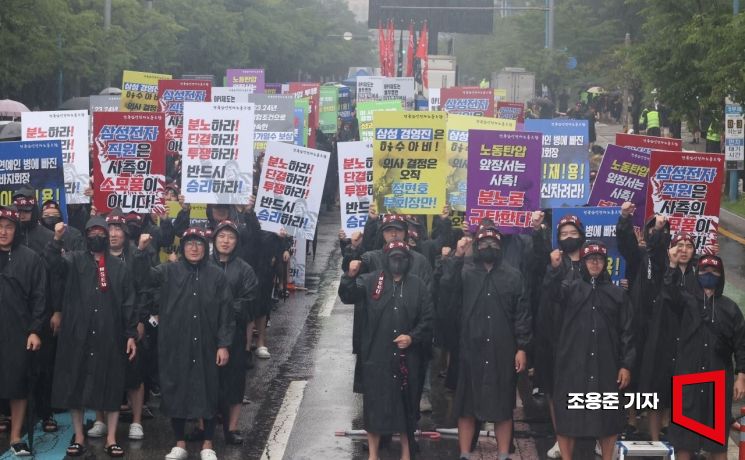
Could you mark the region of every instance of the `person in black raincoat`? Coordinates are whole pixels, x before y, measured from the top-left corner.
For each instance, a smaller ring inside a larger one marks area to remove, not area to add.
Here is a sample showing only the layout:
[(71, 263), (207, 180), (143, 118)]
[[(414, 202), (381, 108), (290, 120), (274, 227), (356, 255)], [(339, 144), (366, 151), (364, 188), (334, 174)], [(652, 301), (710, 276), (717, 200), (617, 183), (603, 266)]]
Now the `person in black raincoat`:
[[(145, 360), (149, 358), (149, 344), (144, 343), (145, 333), (145, 325), (149, 319), (152, 302), (152, 292), (141, 285), (134, 275), (134, 252), (136, 248), (129, 238), (126, 219), (118, 209), (113, 211), (106, 217), (109, 233), (109, 253), (124, 262), (136, 293), (135, 312), (138, 353), (134, 360), (128, 362), (125, 377), (125, 388), (132, 414), (132, 423), (130, 424), (128, 438), (134, 440), (139, 440), (144, 438), (142, 419), (145, 396), (144, 380), (143, 375), (145, 371)], [(91, 429), (87, 433), (89, 437), (95, 438), (104, 436), (108, 429), (105, 423), (103, 412), (97, 412), (95, 421)]]
[(233, 221), (225, 220), (217, 225), (213, 233), (214, 247), (211, 261), (224, 272), (233, 297), (232, 307), (236, 322), (236, 326), (232, 344), (229, 349), (230, 359), (227, 365), (220, 369), (220, 401), (226, 443), (237, 445), (242, 443), (243, 439), (238, 428), (238, 423), (243, 400), (246, 381), (245, 361), (247, 339), (246, 326), (254, 317), (254, 311), (259, 289), (258, 279), (252, 267), (238, 256), (240, 249), (240, 241), (238, 227)]
[[(57, 223), (63, 221), (58, 201), (52, 200), (47, 200), (42, 203), (40, 223), (45, 227), (53, 232)], [(68, 226), (63, 237), (62, 242), (66, 251), (84, 250), (86, 246), (82, 233), (75, 227)]]
[[(700, 258), (697, 265), (697, 279), (701, 289), (697, 295), (693, 295), (680, 286), (681, 271), (677, 267), (678, 247), (670, 248), (669, 256), (670, 264), (664, 280), (664, 300), (671, 303), (673, 312), (680, 316), (681, 332), (676, 355), (674, 374), (679, 375), (724, 370), (726, 375), (725, 382), (725, 398), (720, 409), (726, 418), (718, 422), (730, 427), (732, 401), (745, 398), (745, 320), (740, 309), (736, 303), (724, 295), (725, 273), (723, 262), (718, 256), (707, 255)], [(722, 445), (678, 425), (674, 424), (669, 428), (668, 439), (676, 450), (676, 458), (688, 460), (699, 450), (705, 450), (713, 460), (725, 460), (727, 456), (727, 440)], [(714, 393), (705, 390), (698, 385), (685, 385), (682, 391), (683, 415), (711, 427), (715, 425)]]
[[(603, 244), (587, 242), (581, 249), (581, 278), (563, 282), (559, 276), (554, 276), (550, 291), (559, 302), (555, 317), (555, 326), (558, 330), (554, 372), (554, 404), (557, 436), (562, 458), (568, 460), (573, 458), (575, 437), (594, 437), (600, 444), (603, 460), (611, 460), (617, 436), (624, 426), (623, 404), (618, 404), (615, 409), (592, 410), (581, 405), (576, 409), (569, 393), (580, 393), (582, 399), (586, 393), (605, 393), (622, 391), (629, 385), (635, 356), (632, 327), (633, 311), (626, 292), (620, 287), (613, 284), (607, 271), (607, 249)], [(551, 271), (559, 271), (562, 261), (559, 254), (552, 254)]]
[[(580, 278), (581, 270), (580, 251), (586, 239), (584, 225), (578, 217), (573, 215), (566, 215), (560, 219), (556, 226), (557, 238), (559, 247), (550, 251), (551, 245), (541, 237), (534, 240), (536, 251), (548, 252), (548, 267), (543, 278), (541, 293), (535, 326), (534, 356), (535, 362), (535, 383), (547, 397), (549, 409), (554, 430), (556, 429), (555, 414), (553, 397), (554, 393), (553, 384), (557, 336), (556, 319), (558, 306), (557, 300), (550, 291), (550, 286), (556, 282), (570, 282)], [(561, 456), (558, 440), (548, 452), (547, 457), (552, 458), (557, 458)], [(559, 264), (556, 270), (551, 270), (551, 260), (558, 260)]]
[(148, 247), (152, 261), (152, 264), (157, 265), (160, 261), (160, 252), (161, 248), (170, 248), (173, 244), (175, 234), (173, 221), (169, 218), (165, 216), (160, 217), (159, 225), (156, 226), (153, 222), (153, 217), (149, 214), (144, 214), (131, 211), (124, 216), (126, 221), (127, 229), (127, 234), (132, 242), (138, 242), (140, 234), (148, 234), (152, 237), (152, 241)]
[(55, 232), (39, 224), (39, 208), (35, 190), (25, 186), (14, 193), (13, 204), (18, 211), (21, 223), (21, 243), (33, 250), (38, 254), (42, 254), (48, 242), (52, 240)]
[(26, 411), (29, 388), (29, 375), (31, 367), (31, 353), (39, 350), (41, 346), (40, 331), (47, 318), (45, 301), (46, 271), (40, 257), (30, 249), (20, 244), (20, 220), (17, 210), (10, 208), (0, 208), (0, 299), (0, 359), (0, 399), (10, 400), (11, 418), (10, 442), (11, 450), (15, 455), (30, 455), (30, 450), (27, 444), (21, 441), (22, 427)]
[[(621, 208), (621, 213), (616, 228), (616, 235), (619, 251), (626, 262), (626, 278), (630, 280), (629, 291), (634, 311), (634, 328), (635, 348), (640, 352), (644, 350), (649, 326), (657, 306), (667, 263), (667, 251), (670, 241), (670, 226), (665, 216), (656, 214), (648, 220), (642, 230), (641, 241), (634, 228), (633, 217), (636, 207), (631, 202), (624, 202)], [(670, 408), (670, 392), (668, 386), (658, 386), (657, 390), (662, 390), (660, 410), (648, 410), (648, 426), (651, 440), (659, 441), (664, 416), (663, 409)], [(638, 354), (632, 374), (636, 376), (629, 389), (632, 392), (640, 389), (641, 373), (641, 358)], [(629, 423), (624, 431), (627, 437), (636, 431), (636, 411), (632, 409), (629, 413)]]
[[(384, 247), (383, 267), (369, 273), (360, 275), (362, 261), (350, 261), (348, 272), (342, 276), (338, 292), (342, 302), (349, 304), (359, 304), (362, 318), (359, 360), (363, 369), (362, 376), (363, 409), (364, 427), (368, 432), (369, 456), (370, 460), (377, 460), (381, 434), (401, 433), (402, 460), (410, 460), (408, 432), (412, 434), (416, 421), (419, 381), (423, 376), (420, 369), (421, 348), (431, 341), (432, 321), (431, 295), (426, 284), (410, 270), (412, 254), (407, 244), (402, 241), (392, 241)], [(407, 385), (402, 388), (402, 382), (406, 377)]]
[[(651, 440), (659, 440), (662, 424), (665, 414), (671, 407), (672, 398), (671, 389), (671, 379), (675, 365), (675, 355), (680, 336), (680, 317), (672, 311), (671, 304), (660, 300), (661, 283), (657, 292), (656, 301), (651, 304), (652, 310), (647, 313), (648, 325), (641, 355), (638, 360), (639, 375), (638, 390), (642, 392), (656, 392), (659, 399), (658, 410), (649, 412), (650, 432)], [(699, 295), (701, 291), (696, 275), (695, 241), (693, 235), (681, 231), (671, 239), (670, 246), (678, 249), (678, 266), (681, 276), (676, 278), (681, 286), (693, 295)]]
[(443, 275), (440, 281), (441, 287), (455, 292), (453, 300), (459, 305), (461, 321), (458, 374), (458, 380), (454, 402), (454, 412), (458, 419), (459, 446), (462, 457), (468, 458), (477, 421), (495, 421), (495, 430), (498, 443), (500, 460), (508, 458), (512, 431), (512, 416), (515, 403), (515, 393), (518, 373), (525, 370), (527, 362), (526, 350), (531, 340), (531, 320), (529, 300), (525, 295), (522, 276), (518, 270), (505, 263), (501, 258), (500, 249), (501, 234), (494, 228), (482, 228), (475, 237), (473, 261), (465, 264), (466, 247), (473, 242), (468, 236), (459, 241), (454, 256), (443, 260)]
[(55, 227), (54, 240), (48, 244), (44, 254), (53, 276), (59, 276), (64, 278), (64, 293), (54, 293), (63, 298), (57, 322), (59, 328), (52, 397), (53, 408), (70, 409), (76, 436), (67, 451), (67, 456), (79, 456), (84, 453), (83, 408), (107, 412), (109, 430), (105, 447), (110, 456), (122, 457), (125, 451), (116, 443), (116, 430), (124, 384), (127, 357), (132, 361), (136, 353), (135, 291), (125, 263), (108, 253), (108, 225), (103, 217), (97, 216), (90, 219), (86, 227), (87, 250), (62, 253), (62, 239), (67, 225), (59, 222)]
[(209, 261), (208, 239), (203, 229), (191, 227), (182, 235), (179, 250), (181, 257), (178, 262), (149, 267), (147, 248), (151, 239), (150, 235), (142, 234), (135, 254), (136, 272), (143, 277), (144, 284), (159, 288), (159, 334), (158, 343), (160, 384), (162, 393), (161, 412), (170, 417), (177, 444), (165, 458), (170, 459), (186, 459), (185, 424), (187, 419), (204, 419), (204, 438), (201, 454), (203, 460), (217, 459), (212, 443), (215, 429), (214, 418), (218, 411), (219, 381), (218, 368), (227, 365), (229, 358), (229, 348), (232, 344), (235, 324), (232, 308), (232, 294), (224, 271)]

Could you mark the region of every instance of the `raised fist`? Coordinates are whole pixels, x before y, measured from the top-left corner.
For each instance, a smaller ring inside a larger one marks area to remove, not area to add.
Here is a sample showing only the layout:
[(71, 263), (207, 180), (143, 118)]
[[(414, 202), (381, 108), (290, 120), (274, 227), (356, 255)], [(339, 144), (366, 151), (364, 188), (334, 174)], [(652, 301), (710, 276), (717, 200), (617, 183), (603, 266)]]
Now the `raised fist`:
[(64, 222), (59, 222), (55, 225), (54, 232), (54, 240), (59, 241), (61, 240), (66, 230), (67, 226)]
[(634, 214), (636, 208), (635, 204), (634, 204), (630, 202), (624, 202), (621, 207), (621, 215), (626, 218)]
[(463, 237), (458, 241), (455, 254), (456, 257), (462, 257), (466, 254), (467, 250), (467, 248), (471, 245), (472, 241), (472, 238), (468, 237)]
[(373, 220), (377, 220), (378, 218), (377, 207), (375, 203), (373, 202), (374, 203), (370, 203), (369, 208), (368, 215), (368, 219)]
[(540, 229), (544, 219), (544, 212), (539, 210), (537, 210), (532, 212), (531, 217), (531, 225), (534, 230), (536, 230)]
[(357, 276), (359, 273), (361, 265), (361, 261), (359, 260), (352, 260), (351, 262), (350, 260), (349, 268), (347, 274), (348, 276), (353, 278)]
[(554, 268), (559, 268), (561, 264), (562, 254), (562, 252), (558, 249), (556, 249), (551, 252), (550, 256), (551, 266)]
[(144, 233), (140, 235), (138, 247), (141, 251), (147, 248), (152, 240), (152, 236), (150, 234)]

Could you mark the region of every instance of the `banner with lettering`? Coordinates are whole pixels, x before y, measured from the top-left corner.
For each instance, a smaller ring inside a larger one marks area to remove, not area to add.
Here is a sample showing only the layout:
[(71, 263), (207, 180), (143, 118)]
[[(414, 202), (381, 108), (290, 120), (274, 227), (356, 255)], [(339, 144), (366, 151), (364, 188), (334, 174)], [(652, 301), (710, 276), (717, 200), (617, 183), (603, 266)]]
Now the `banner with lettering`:
[(516, 124), (515, 120), (509, 120), (453, 114), (448, 114), (447, 123), (447, 159), (449, 170), (447, 181), (447, 201), (453, 210), (462, 212), (466, 211), (466, 194), (468, 179), (468, 130), (515, 131)]
[(713, 246), (718, 240), (719, 217), (725, 164), (724, 155), (708, 153), (660, 151), (654, 149), (651, 154), (648, 192), (645, 215), (650, 216), (656, 213), (667, 215), (672, 235), (684, 231), (694, 235), (698, 254), (713, 253)]
[(341, 222), (341, 226), (349, 238), (356, 231), (363, 231), (368, 216), (369, 206), (372, 201), (373, 173), (373, 149), (372, 142), (357, 141), (359, 142), (341, 142), (337, 143), (338, 153), (339, 187)]
[(47, 140), (45, 141), (28, 141), (0, 142), (0, 206), (13, 206), (13, 194), (19, 189), (25, 186), (33, 188), (36, 192), (37, 203), (41, 205), (44, 201), (52, 199), (59, 203), (63, 219), (67, 220), (67, 212), (62, 153), (62, 144), (60, 140)]
[(607, 148), (595, 179), (588, 203), (591, 206), (620, 206), (625, 202), (632, 202), (638, 207), (633, 217), (634, 226), (643, 229), (646, 218), (644, 212), (646, 204), (650, 154), (641, 151), (610, 144)]
[(323, 151), (277, 142), (268, 142), (255, 209), (263, 230), (277, 232), (283, 228), (293, 237), (301, 237), (307, 240), (314, 240), (324, 185), (331, 153)]
[(375, 101), (359, 102), (357, 105), (357, 116), (359, 125), (360, 139), (362, 141), (372, 141), (374, 137), (373, 126), (373, 113), (377, 111), (403, 111), (401, 102), (396, 100), (389, 101)]
[(61, 141), (65, 184), (66, 200), (68, 204), (85, 204), (90, 202), (89, 197), (83, 194), (90, 185), (89, 162), (89, 130), (90, 122), (88, 113), (84, 110), (70, 111), (27, 112), (21, 113), (22, 141), (50, 140), (57, 139)]
[(524, 128), (529, 131), (542, 133), (542, 207), (568, 207), (585, 206), (589, 197), (589, 128), (587, 120), (555, 119), (526, 119)]
[(373, 112), (374, 139), (373, 148), (374, 153), (373, 172), (374, 182), (373, 191), (378, 213), (423, 214), (440, 214), (446, 203), (446, 180), (448, 168), (446, 154), (446, 114), (442, 112)]
[(188, 101), (184, 106), (184, 121), (181, 189), (188, 202), (214, 204), (246, 204), (252, 193), (254, 156), (253, 149), (255, 105), (250, 103), (246, 104), (198, 103)]
[(120, 112), (157, 112), (159, 108), (158, 99), (158, 85), (160, 80), (168, 80), (172, 79), (172, 75), (144, 72), (130, 71), (126, 70), (123, 72), (122, 91), (120, 102)]
[(148, 214), (152, 211), (165, 212), (164, 192), (165, 176), (165, 154), (164, 113), (141, 113), (103, 112), (96, 115), (94, 122), (94, 205), (99, 213), (106, 213), (115, 208), (120, 208), (125, 213), (132, 211)]
[(682, 139), (667, 138), (652, 136), (640, 135), (621, 133), (616, 133), (616, 145), (644, 152), (650, 154), (652, 150), (677, 151), (682, 151)]
[(183, 112), (184, 102), (209, 102), (211, 97), (211, 85), (209, 81), (203, 80), (160, 80), (158, 84), (159, 111), (165, 113), (166, 154), (175, 157), (180, 156), (182, 151), (183, 121)]
[(259, 93), (264, 93), (265, 83), (265, 73), (264, 69), (228, 69), (226, 73), (226, 83), (227, 87), (244, 87), (250, 94)]
[(540, 208), (540, 173), (541, 133), (476, 130), (470, 130), (468, 146), (468, 167), (467, 218), (470, 225), (479, 225), (482, 218), (490, 218), (504, 234), (529, 233), (532, 212)]
[(494, 102), (493, 91), (490, 89), (478, 89), (458, 87), (452, 87), (450, 88), (442, 88), (440, 97), (442, 109), (450, 114), (455, 114), (476, 116), (483, 117), (494, 117)]

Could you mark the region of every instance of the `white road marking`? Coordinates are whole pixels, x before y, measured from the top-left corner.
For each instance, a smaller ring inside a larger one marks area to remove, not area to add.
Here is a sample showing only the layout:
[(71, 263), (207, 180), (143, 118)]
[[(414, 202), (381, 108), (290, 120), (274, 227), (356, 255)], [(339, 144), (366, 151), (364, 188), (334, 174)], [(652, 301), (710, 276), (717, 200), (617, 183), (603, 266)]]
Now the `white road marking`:
[(337, 279), (332, 282), (331, 286), (332, 290), (329, 294), (329, 296), (324, 303), (319, 311), (318, 316), (321, 317), (328, 317), (331, 315), (332, 311), (338, 297), (338, 294), (337, 294), (340, 282), (340, 280), (337, 276)]
[(307, 383), (307, 381), (293, 381), (289, 385), (281, 406), (278, 412), (262, 456), (260, 460), (282, 460), (299, 410)]

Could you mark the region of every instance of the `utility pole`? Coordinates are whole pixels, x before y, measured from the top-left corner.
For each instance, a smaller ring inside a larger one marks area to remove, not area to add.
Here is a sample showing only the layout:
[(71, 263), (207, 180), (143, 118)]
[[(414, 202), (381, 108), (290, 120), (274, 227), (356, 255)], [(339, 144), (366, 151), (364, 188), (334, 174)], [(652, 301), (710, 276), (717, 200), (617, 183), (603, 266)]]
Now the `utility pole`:
[[(729, 170), (729, 202), (736, 202), (738, 199), (739, 172), (737, 169)], [(733, 15), (736, 16), (739, 14), (740, 6), (739, 0), (733, 0)]]
[(555, 0), (546, 0), (546, 43), (545, 47), (550, 50), (554, 49), (555, 22)]
[[(629, 96), (628, 80), (627, 78), (624, 85), (623, 96), (622, 117), (624, 129), (624, 132), (628, 132), (630, 126), (629, 113), (629, 107), (630, 103)], [(624, 42), (627, 53), (629, 48), (631, 44), (631, 36), (628, 32), (625, 34), (625, 38)]]
[[(112, 0), (104, 0), (104, 27), (105, 37), (107, 41), (111, 25), (111, 18)], [(106, 56), (105, 61), (104, 75), (105, 87), (107, 88), (111, 86), (110, 71), (110, 60), (109, 56)]]

